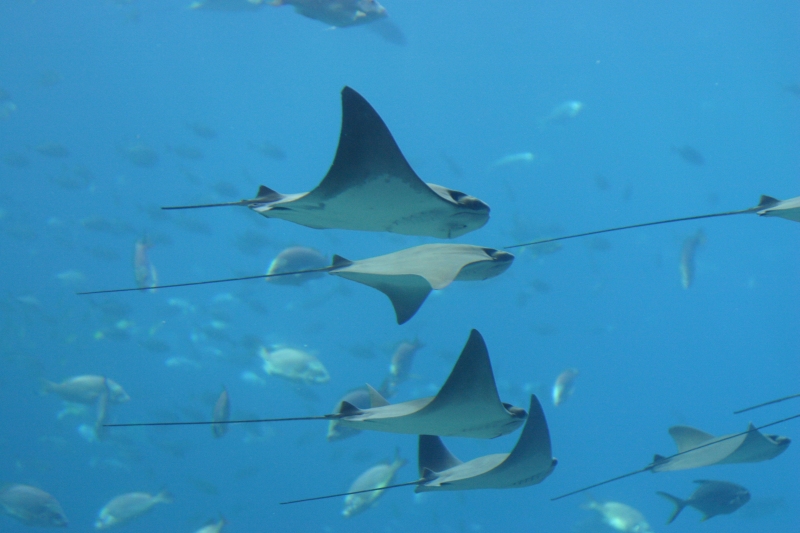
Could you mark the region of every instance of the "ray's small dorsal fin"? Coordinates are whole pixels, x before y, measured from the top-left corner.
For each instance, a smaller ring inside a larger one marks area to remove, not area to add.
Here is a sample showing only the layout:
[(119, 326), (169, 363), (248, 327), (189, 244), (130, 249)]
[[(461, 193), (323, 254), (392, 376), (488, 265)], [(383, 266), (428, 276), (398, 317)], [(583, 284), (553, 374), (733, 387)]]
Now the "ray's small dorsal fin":
[(678, 453), (682, 453), (695, 448), (715, 438), (713, 435), (689, 426), (674, 426), (668, 429), (678, 449)]
[(442, 472), (463, 463), (447, 449), (439, 437), (427, 435), (419, 435), (418, 466), (420, 477), (424, 479), (430, 479), (434, 477), (433, 473)]
[(332, 260), (331, 267), (335, 269), (338, 268), (343, 268), (349, 266), (353, 264), (353, 262), (339, 255), (334, 254)]
[(342, 400), (340, 403), (339, 412), (338, 414), (342, 417), (351, 416), (357, 415), (363, 413), (360, 409), (348, 401)]
[(383, 407), (391, 404), (386, 398), (385, 398), (375, 389), (370, 385), (366, 383), (366, 387), (369, 395), (370, 403), (370, 408)]
[(261, 200), (269, 201), (277, 197), (281, 197), (281, 194), (263, 185), (260, 185), (256, 195), (256, 199)]
[(780, 200), (770, 196), (766, 195), (761, 195), (757, 208), (768, 208), (780, 203)]

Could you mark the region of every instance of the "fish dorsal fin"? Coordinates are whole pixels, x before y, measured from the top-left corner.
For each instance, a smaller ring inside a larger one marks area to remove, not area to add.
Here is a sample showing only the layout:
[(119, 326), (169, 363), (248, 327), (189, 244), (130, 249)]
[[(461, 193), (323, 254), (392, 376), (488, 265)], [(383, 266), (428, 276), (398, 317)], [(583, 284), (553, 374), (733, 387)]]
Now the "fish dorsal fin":
[(370, 404), (370, 408), (383, 407), (391, 404), (379, 393), (379, 392), (370, 385), (367, 384), (365, 385), (369, 395)]
[(351, 416), (362, 414), (363, 411), (358, 408), (354, 405), (347, 401), (341, 400), (338, 412), (342, 417)]
[(334, 254), (332, 259), (332, 263), (331, 267), (335, 269), (338, 268), (343, 268), (349, 266), (353, 264), (353, 262), (341, 256)]
[(669, 428), (669, 432), (675, 442), (679, 453), (682, 453), (697, 447), (715, 438), (714, 436), (700, 430), (687, 426), (674, 426)]
[(463, 463), (451, 453), (445, 446), (439, 437), (427, 435), (420, 435), (419, 440), (418, 463), (419, 472), (421, 478), (428, 479), (425, 472), (440, 473)]
[(358, 93), (349, 87), (342, 89), (342, 121), (338, 147), (334, 160), (327, 174), (320, 184), (305, 197), (309, 201), (322, 201), (338, 195), (349, 189), (361, 186), (372, 180), (384, 179), (388, 176), (402, 176), (407, 185), (420, 190), (428, 189), (424, 182), (417, 176), (404, 157), (384, 122), (371, 105)]
[(473, 329), (468, 340), (447, 380), (442, 387), (437, 395), (425, 409), (436, 410), (452, 405), (464, 405), (471, 409), (479, 408), (488, 410), (501, 409), (505, 410), (500, 400), (496, 386), (487, 348), (481, 335), (478, 331)]

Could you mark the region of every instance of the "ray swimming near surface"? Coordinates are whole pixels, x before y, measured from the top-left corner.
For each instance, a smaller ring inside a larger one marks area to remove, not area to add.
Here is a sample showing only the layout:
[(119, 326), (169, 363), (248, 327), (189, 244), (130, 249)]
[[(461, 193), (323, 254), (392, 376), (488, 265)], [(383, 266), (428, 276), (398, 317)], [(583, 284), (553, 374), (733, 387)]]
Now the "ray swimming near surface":
[(340, 426), (355, 429), (404, 434), (418, 434), (488, 439), (505, 435), (514, 431), (522, 425), (527, 415), (525, 410), (500, 401), (486, 345), (478, 330), (471, 330), (469, 338), (447, 380), (435, 396), (395, 404), (391, 404), (374, 389), (367, 384), (371, 407), (362, 410), (343, 400), (338, 412), (319, 416), (239, 420), (223, 420), (195, 422), (164, 422), (107, 424), (103, 427), (212, 425), (317, 420), (337, 420)]
[(502, 249), (511, 249), (577, 238), (594, 235), (644, 227), (696, 220), (752, 213), (762, 216), (783, 218), (789, 220), (800, 222), (800, 196), (784, 200), (780, 200), (762, 194), (758, 205), (746, 209), (676, 218), (622, 226), (539, 240), (506, 246)]
[(414, 481), (370, 489), (283, 502), (282, 505), (313, 501), (406, 486), (416, 486), (415, 492), (479, 490), (484, 489), (503, 489), (520, 488), (540, 483), (551, 474), (557, 464), (557, 460), (552, 455), (549, 431), (541, 405), (536, 396), (531, 395), (528, 419), (512, 452), (482, 456), (464, 463), (451, 453), (437, 436), (420, 435), (418, 457), (420, 478)]
[(268, 218), (278, 218), (316, 229), (342, 229), (384, 232), (441, 238), (454, 238), (478, 229), (488, 222), (490, 207), (475, 197), (437, 185), (423, 182), (409, 165), (382, 119), (367, 101), (353, 89), (346, 87), (342, 90), (342, 122), (338, 148), (330, 169), (319, 185), (308, 193), (282, 194), (262, 185), (254, 198), (236, 202), (168, 207), (162, 208), (167, 210), (228, 206), (245, 206)]

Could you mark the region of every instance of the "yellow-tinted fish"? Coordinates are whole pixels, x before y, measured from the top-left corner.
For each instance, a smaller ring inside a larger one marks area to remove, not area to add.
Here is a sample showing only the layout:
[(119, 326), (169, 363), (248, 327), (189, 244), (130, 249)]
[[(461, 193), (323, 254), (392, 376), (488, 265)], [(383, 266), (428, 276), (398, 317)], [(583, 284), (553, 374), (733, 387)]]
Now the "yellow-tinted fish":
[(44, 527), (65, 527), (69, 524), (59, 502), (53, 496), (42, 490), (32, 486), (20, 484), (12, 484), (0, 488), (0, 508), (2, 512), (29, 526)]
[(228, 424), (219, 422), (227, 422), (230, 418), (230, 404), (229, 395), (226, 389), (224, 388), (217, 400), (213, 409), (212, 420), (214, 423), (211, 427), (214, 437), (219, 438), (226, 434), (228, 430)]
[(602, 503), (592, 500), (583, 507), (598, 512), (602, 517), (604, 523), (617, 530), (624, 533), (652, 533), (652, 529), (641, 512), (625, 504), (617, 502), (606, 502)]
[(697, 249), (705, 243), (706, 238), (702, 230), (698, 230), (694, 235), (689, 237), (684, 241), (682, 249), (680, 266), (681, 282), (684, 289), (688, 289), (693, 282), (695, 270), (695, 257)]
[(150, 494), (139, 492), (127, 493), (116, 497), (109, 501), (106, 505), (99, 513), (94, 525), (96, 529), (105, 529), (109, 527), (122, 524), (140, 516), (152, 509), (153, 506), (160, 503), (171, 503), (173, 498), (165, 491), (154, 496)]
[(93, 404), (107, 389), (109, 394), (109, 402), (114, 403), (125, 403), (131, 399), (124, 389), (112, 379), (96, 375), (82, 375), (69, 378), (60, 383), (54, 383), (43, 379), (42, 386), (43, 392), (56, 394), (66, 401), (85, 404)]
[(563, 371), (557, 378), (553, 386), (552, 393), (552, 398), (554, 406), (559, 406), (571, 396), (574, 390), (574, 383), (576, 378), (579, 374), (578, 370), (574, 368), (570, 368)]
[[(370, 468), (361, 474), (353, 483), (347, 492), (351, 492), (385, 487), (391, 484), (397, 470), (403, 466), (406, 462), (404, 459), (396, 458), (391, 464), (387, 463), (381, 463)], [(358, 494), (350, 494), (345, 497), (342, 513), (343, 517), (350, 517), (364, 511), (368, 508), (375, 505), (377, 499), (383, 494), (384, 490), (377, 490)]]
[(330, 378), (328, 372), (320, 360), (314, 356), (301, 350), (290, 348), (282, 348), (271, 352), (262, 346), (259, 355), (264, 361), (263, 368), (268, 375), (278, 375), (294, 381), (299, 381), (307, 383), (327, 383)]

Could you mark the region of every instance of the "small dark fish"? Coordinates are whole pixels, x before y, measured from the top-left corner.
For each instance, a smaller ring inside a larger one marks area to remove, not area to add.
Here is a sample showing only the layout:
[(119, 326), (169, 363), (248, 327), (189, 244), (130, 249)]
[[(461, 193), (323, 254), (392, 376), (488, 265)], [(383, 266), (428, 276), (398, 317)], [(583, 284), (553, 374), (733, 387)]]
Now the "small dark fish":
[(724, 481), (702, 480), (693, 481), (701, 485), (697, 489), (688, 499), (684, 500), (663, 492), (657, 492), (657, 494), (671, 501), (676, 507), (666, 524), (671, 524), (686, 506), (694, 507), (703, 514), (702, 522), (720, 514), (731, 514), (748, 502), (751, 496), (748, 490), (740, 485)]
[(191, 123), (186, 123), (186, 127), (191, 131), (197, 136), (201, 138), (209, 140), (217, 138), (217, 133), (214, 129), (207, 125), (201, 122), (189, 122)]
[(55, 143), (45, 143), (35, 146), (34, 150), (40, 154), (46, 156), (53, 158), (67, 158), (70, 154), (69, 150), (62, 144), (53, 142)]
[(336, 27), (344, 27), (365, 24), (378, 20), (387, 16), (386, 9), (375, 0), (273, 0), (273, 6), (292, 5), (300, 15), (326, 23)]
[(147, 168), (151, 168), (157, 165), (159, 158), (158, 154), (150, 147), (146, 144), (140, 141), (136, 141), (125, 145), (120, 148), (120, 153), (133, 164), (140, 167)]
[(30, 160), (24, 155), (20, 153), (16, 152), (8, 152), (2, 155), (2, 159), (3, 163), (10, 167), (17, 168), (21, 168), (26, 167), (30, 164)]
[(688, 145), (685, 145), (680, 147), (672, 146), (672, 151), (679, 155), (685, 162), (698, 166), (703, 166), (705, 163), (705, 158), (698, 150)]
[(214, 437), (219, 438), (225, 435), (228, 430), (228, 424), (219, 422), (227, 422), (230, 418), (230, 410), (231, 412), (229, 395), (226, 389), (224, 387), (216, 402), (213, 410), (212, 419), (214, 423), (211, 427)]
[(277, 160), (286, 160), (286, 155), (285, 151), (278, 146), (267, 142), (263, 142), (258, 144), (250, 143), (250, 147), (256, 151), (260, 154), (266, 157)]

